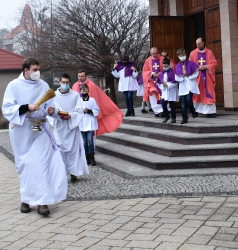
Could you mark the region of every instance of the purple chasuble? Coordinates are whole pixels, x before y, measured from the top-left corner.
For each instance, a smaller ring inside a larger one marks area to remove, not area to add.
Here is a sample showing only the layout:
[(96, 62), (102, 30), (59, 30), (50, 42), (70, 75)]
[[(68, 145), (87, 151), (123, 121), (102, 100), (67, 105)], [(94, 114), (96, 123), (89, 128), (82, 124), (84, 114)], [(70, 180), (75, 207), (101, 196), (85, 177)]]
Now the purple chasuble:
[[(207, 99), (208, 98), (211, 98), (212, 100), (212, 97), (210, 93), (208, 92), (206, 82), (206, 70), (201, 70), (203, 71), (199, 71), (201, 72), (201, 76), (204, 86), (206, 94)], [(199, 66), (204, 65), (206, 65), (206, 52), (204, 53), (199, 53), (198, 51), (198, 64)]]
[[(186, 72), (186, 76), (189, 76), (195, 73), (198, 68), (198, 66), (195, 62), (188, 60), (185, 61)], [(174, 72), (175, 70), (175, 74), (179, 76), (183, 76), (183, 71), (182, 67), (183, 63), (181, 62), (179, 62), (175, 67)]]
[(163, 81), (164, 75), (166, 73), (167, 73), (168, 79), (167, 81), (172, 83), (176, 83), (175, 78), (175, 73), (173, 69), (172, 71), (171, 67), (168, 71), (164, 71), (164, 70), (160, 73), (158, 79), (158, 83), (161, 84), (165, 81)]
[(122, 62), (121, 61), (117, 63), (119, 65), (114, 69), (118, 72), (124, 68), (125, 68), (125, 77), (128, 77), (132, 75), (133, 70), (131, 70), (132, 65), (134, 67), (135, 67), (135, 63), (133, 62), (128, 62), (128, 64), (126, 65)]
[(139, 85), (143, 84), (143, 79), (141, 75), (137, 80), (137, 82)]
[[(159, 73), (160, 71), (160, 59), (152, 59), (152, 72), (155, 73)], [(162, 92), (158, 85), (159, 84), (158, 81), (159, 78), (152, 78), (153, 80), (154, 86), (159, 94), (160, 97), (162, 97)], [(157, 104), (161, 104), (162, 102), (162, 98), (159, 100), (158, 100)]]

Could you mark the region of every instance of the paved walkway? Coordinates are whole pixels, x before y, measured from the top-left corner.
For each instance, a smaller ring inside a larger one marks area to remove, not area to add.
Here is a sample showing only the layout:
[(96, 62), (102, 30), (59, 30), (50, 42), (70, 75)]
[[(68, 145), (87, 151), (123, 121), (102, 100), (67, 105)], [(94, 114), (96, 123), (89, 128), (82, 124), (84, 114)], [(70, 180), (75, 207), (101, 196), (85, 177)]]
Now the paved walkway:
[(14, 163), (0, 153), (0, 195), (1, 199), (0, 214), (0, 249), (7, 250), (13, 249), (46, 250), (60, 249), (71, 250), (75, 249), (106, 250), (137, 250), (141, 249), (170, 250), (219, 250), (238, 249), (238, 211), (237, 207), (238, 197), (214, 196), (191, 198), (171, 198), (165, 197), (90, 201), (66, 201), (59, 204), (50, 206), (51, 213), (49, 217), (43, 217), (37, 214), (35, 206), (30, 214), (21, 214), (19, 210), (20, 201), (19, 192), (19, 181), (15, 172)]

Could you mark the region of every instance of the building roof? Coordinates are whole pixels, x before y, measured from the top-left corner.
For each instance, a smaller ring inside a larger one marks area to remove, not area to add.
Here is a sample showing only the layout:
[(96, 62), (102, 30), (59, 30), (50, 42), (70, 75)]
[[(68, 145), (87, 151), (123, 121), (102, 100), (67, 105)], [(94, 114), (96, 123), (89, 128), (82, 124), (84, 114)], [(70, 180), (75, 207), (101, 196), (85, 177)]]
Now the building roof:
[(0, 70), (7, 70), (20, 69), (22, 68), (22, 64), (23, 60), (25, 57), (21, 55), (5, 50), (0, 48)]
[(6, 33), (3, 39), (11, 39), (15, 36), (20, 33), (24, 30), (27, 30), (33, 33), (34, 32), (38, 29), (39, 29), (36, 24), (33, 17), (30, 6), (27, 4), (25, 4), (21, 19), (19, 25), (12, 30), (8, 33)]

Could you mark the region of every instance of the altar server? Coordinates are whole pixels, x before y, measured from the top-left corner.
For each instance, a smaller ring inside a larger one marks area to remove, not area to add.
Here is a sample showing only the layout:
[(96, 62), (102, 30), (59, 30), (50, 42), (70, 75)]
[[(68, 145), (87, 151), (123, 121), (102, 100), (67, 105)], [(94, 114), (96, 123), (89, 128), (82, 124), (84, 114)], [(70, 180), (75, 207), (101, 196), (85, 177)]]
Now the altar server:
[(83, 139), (79, 129), (79, 125), (84, 115), (82, 103), (80, 96), (78, 93), (70, 89), (70, 76), (64, 72), (59, 78), (60, 88), (56, 90), (55, 104), (59, 111), (59, 115), (62, 120), (54, 119), (53, 128), (54, 126), (54, 132), (57, 142), (60, 146), (62, 155), (66, 168), (67, 172), (69, 172), (71, 176), (71, 182), (77, 182), (77, 176), (89, 173), (88, 167), (86, 161)]

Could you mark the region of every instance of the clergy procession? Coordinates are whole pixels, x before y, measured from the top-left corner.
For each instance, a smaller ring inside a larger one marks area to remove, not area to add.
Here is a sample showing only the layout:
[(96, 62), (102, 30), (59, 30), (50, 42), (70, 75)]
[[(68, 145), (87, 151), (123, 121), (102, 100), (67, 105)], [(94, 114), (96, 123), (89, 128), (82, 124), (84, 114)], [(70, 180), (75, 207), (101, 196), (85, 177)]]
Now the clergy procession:
[[(8, 84), (4, 95), (2, 107), (3, 115), (9, 122), (9, 131), (11, 144), (14, 152), (16, 170), (20, 180), (20, 189), (21, 201), (20, 212), (25, 213), (31, 212), (30, 206), (38, 206), (37, 212), (41, 215), (51, 214), (48, 206), (66, 199), (67, 191), (67, 174), (70, 174), (71, 182), (76, 183), (78, 176), (89, 173), (88, 165), (96, 166), (95, 153), (95, 141), (96, 137), (116, 130), (122, 123), (124, 114), (111, 99), (93, 82), (88, 77), (87, 72), (83, 69), (78, 70), (78, 81), (70, 88), (71, 78), (68, 74), (62, 73), (59, 78), (60, 87), (54, 92), (45, 81), (40, 79), (40, 63), (37, 59), (25, 58), (22, 64), (22, 72), (20, 76)], [(135, 116), (133, 100), (133, 91), (137, 91), (137, 95), (142, 97), (142, 113), (146, 113), (145, 104), (147, 104), (149, 111), (154, 113), (155, 117), (163, 117), (162, 124), (171, 119), (171, 123), (176, 123), (176, 102), (181, 101), (182, 119), (181, 124), (188, 123), (187, 109), (189, 109), (193, 118), (197, 117), (199, 113), (204, 114), (211, 118), (216, 118), (215, 77), (215, 70), (217, 63), (212, 51), (206, 48), (202, 38), (197, 38), (196, 43), (197, 48), (187, 57), (185, 48), (180, 48), (176, 51), (180, 62), (176, 65), (173, 59), (169, 58), (165, 50), (161, 55), (155, 46), (150, 49), (150, 57), (146, 58), (140, 78), (135, 64), (129, 60), (129, 56), (125, 55), (120, 62), (116, 61), (111, 72), (114, 77), (119, 79), (118, 91), (123, 92), (127, 110), (125, 116)]]

